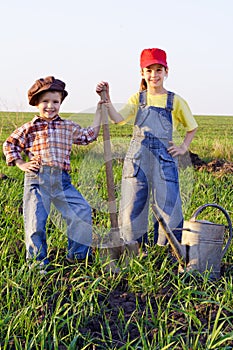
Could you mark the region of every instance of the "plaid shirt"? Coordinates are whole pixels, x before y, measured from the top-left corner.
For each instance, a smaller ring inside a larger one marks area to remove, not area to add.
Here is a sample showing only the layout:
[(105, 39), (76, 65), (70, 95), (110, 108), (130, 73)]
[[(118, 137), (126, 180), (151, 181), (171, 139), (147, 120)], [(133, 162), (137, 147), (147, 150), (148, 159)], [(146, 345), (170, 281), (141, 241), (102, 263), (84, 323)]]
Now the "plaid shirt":
[(26, 123), (14, 131), (3, 144), (3, 149), (6, 159), (7, 164), (11, 166), (15, 165), (15, 161), (18, 159), (22, 159), (21, 152), (24, 152), (30, 159), (35, 158), (41, 160), (41, 165), (55, 166), (67, 171), (70, 171), (70, 157), (72, 146), (72, 144), (82, 145), (86, 145), (96, 140), (96, 136), (92, 127), (83, 128), (79, 125), (70, 120), (62, 119), (58, 116), (49, 122), (36, 115), (30, 122)]

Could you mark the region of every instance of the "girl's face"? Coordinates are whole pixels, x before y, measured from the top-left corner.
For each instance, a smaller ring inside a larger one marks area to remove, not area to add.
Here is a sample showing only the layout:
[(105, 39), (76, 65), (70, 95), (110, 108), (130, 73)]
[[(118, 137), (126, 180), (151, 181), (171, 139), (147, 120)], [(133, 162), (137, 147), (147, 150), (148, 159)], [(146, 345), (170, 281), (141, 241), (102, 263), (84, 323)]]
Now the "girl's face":
[(141, 73), (147, 84), (148, 90), (152, 89), (156, 89), (163, 88), (163, 86), (164, 78), (167, 77), (168, 70), (163, 66), (159, 64), (154, 64), (142, 69)]
[(38, 100), (37, 107), (39, 111), (40, 117), (46, 120), (51, 120), (58, 115), (61, 103), (62, 97), (60, 92), (56, 91), (48, 91), (40, 95)]

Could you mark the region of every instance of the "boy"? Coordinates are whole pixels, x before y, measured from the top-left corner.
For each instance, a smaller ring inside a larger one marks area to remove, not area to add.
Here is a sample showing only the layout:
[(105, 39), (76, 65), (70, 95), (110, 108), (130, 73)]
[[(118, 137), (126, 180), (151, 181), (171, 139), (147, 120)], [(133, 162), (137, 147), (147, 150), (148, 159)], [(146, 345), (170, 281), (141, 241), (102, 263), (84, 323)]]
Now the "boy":
[[(14, 131), (3, 144), (3, 150), (6, 157), (6, 161), (9, 166), (15, 165), (25, 172), (23, 207), (27, 259), (31, 260), (35, 259), (38, 266), (44, 271), (49, 263), (47, 255), (46, 230), (46, 224), (52, 202), (60, 212), (67, 223), (68, 249), (67, 259), (72, 262), (87, 259), (91, 254), (92, 231), (91, 208), (87, 202), (71, 183), (70, 172), (70, 157), (72, 144), (87, 145), (96, 140), (99, 133), (101, 113), (99, 104), (91, 127), (84, 128), (70, 120), (62, 119), (59, 115), (59, 110), (62, 102), (68, 94), (65, 88), (65, 83), (52, 76), (38, 79), (28, 91), (29, 104), (38, 108), (39, 112), (31, 121), (26, 123)], [(21, 155), (23, 151), (30, 161), (24, 161)]]

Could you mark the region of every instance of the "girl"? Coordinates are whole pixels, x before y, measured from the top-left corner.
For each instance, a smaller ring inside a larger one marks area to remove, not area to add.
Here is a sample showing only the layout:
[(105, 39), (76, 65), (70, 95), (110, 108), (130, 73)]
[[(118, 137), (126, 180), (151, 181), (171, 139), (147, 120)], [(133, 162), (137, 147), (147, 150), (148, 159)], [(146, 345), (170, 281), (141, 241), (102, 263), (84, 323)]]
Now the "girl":
[[(111, 103), (109, 92), (109, 86), (107, 82), (100, 82), (97, 86), (96, 90), (99, 95), (106, 88), (106, 100), (101, 102), (106, 104), (111, 119), (116, 123), (125, 124), (130, 118), (135, 118), (134, 123), (133, 135), (123, 166), (119, 220), (121, 235), (125, 241), (136, 240), (144, 247), (148, 242), (147, 232), (148, 228), (148, 220), (149, 202), (151, 191), (153, 201), (179, 241), (181, 241), (181, 230), (183, 223), (182, 205), (180, 195), (177, 162), (177, 156), (182, 155), (187, 151), (197, 129), (197, 124), (185, 100), (172, 92), (168, 91), (164, 88), (164, 81), (168, 74), (167, 60), (165, 51), (157, 48), (143, 50), (140, 57), (141, 75), (142, 77), (140, 91), (130, 97), (126, 106), (118, 113)], [(186, 134), (182, 143), (177, 146), (173, 141), (173, 131), (181, 123), (186, 128)], [(154, 243), (165, 245), (167, 241), (164, 233), (155, 218), (154, 229)]]

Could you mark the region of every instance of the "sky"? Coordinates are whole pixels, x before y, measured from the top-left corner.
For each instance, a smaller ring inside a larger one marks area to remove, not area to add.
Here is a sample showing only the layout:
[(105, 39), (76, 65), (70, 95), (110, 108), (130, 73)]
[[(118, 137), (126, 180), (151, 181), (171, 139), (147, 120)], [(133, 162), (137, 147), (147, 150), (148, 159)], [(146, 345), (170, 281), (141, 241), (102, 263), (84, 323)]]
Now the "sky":
[(65, 82), (68, 95), (61, 107), (61, 112), (77, 113), (94, 111), (99, 98), (95, 91), (96, 84), (103, 80), (109, 82), (112, 102), (117, 106), (125, 103), (130, 96), (138, 90), (141, 79), (139, 61), (141, 51), (145, 48), (157, 47), (166, 51), (169, 69), (169, 75), (164, 87), (182, 96), (188, 103), (194, 115), (233, 115), (233, 46), (232, 42), (233, 26), (233, 0), (168, 0), (164, 1), (150, 0), (88, 0), (49, 0), (32, 1), (24, 0), (1, 1), (0, 41), (1, 45), (0, 72), (1, 79), (0, 90), (0, 111), (35, 111), (35, 107), (28, 106), (27, 91), (37, 79), (51, 75)]

